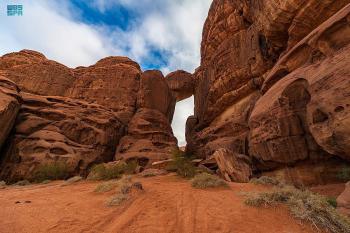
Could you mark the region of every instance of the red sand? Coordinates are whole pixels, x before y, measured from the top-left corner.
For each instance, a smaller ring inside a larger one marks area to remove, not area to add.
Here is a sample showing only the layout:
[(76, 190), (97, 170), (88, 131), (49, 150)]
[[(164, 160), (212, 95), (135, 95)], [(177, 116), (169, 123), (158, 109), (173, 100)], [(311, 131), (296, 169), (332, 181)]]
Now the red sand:
[[(80, 232), (138, 232), (147, 233), (166, 232), (193, 233), (218, 232), (259, 233), (316, 232), (309, 224), (301, 222), (292, 218), (286, 208), (282, 206), (272, 208), (255, 208), (246, 206), (243, 202), (244, 198), (239, 192), (261, 191), (262, 187), (250, 184), (231, 184), (229, 189), (220, 189), (200, 190), (192, 188), (189, 181), (178, 178), (172, 175), (161, 177), (137, 179), (142, 182), (145, 192), (124, 203), (118, 207), (108, 207), (105, 202), (112, 196), (115, 191), (102, 194), (94, 193), (94, 189), (98, 183), (94, 182), (83, 182), (63, 187), (59, 185), (63, 182), (55, 182), (45, 185), (33, 185), (25, 187), (10, 187), (0, 191), (0, 201), (1, 205), (0, 218), (0, 233), (14, 233), (67, 232), (71, 233)], [(15, 204), (16, 200), (22, 203)], [(23, 203), (28, 200), (31, 203)]]

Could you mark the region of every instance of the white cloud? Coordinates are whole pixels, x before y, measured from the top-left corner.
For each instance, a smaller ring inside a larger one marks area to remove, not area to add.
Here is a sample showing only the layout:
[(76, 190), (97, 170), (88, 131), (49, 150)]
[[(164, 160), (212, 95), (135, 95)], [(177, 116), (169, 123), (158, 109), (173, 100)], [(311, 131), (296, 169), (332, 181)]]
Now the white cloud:
[[(63, 12), (59, 13), (55, 11), (55, 5), (46, 1), (28, 1), (24, 6), (22, 18), (14, 16), (10, 17), (1, 14), (0, 19), (1, 23), (0, 32), (0, 53), (3, 54), (10, 52), (17, 51), (26, 48), (36, 50), (42, 52), (49, 58), (60, 62), (68, 66), (73, 67), (81, 65), (89, 65), (96, 62), (99, 59), (109, 54), (108, 48), (104, 45), (104, 40), (97, 30), (89, 26), (64, 17)], [(13, 41), (13, 43), (6, 43), (9, 41)]]
[[(138, 17), (132, 20), (126, 32), (119, 28), (110, 28), (105, 25), (89, 25), (78, 21), (80, 12), (72, 8), (68, 1), (60, 1), (29, 0), (25, 1), (1, 1), (0, 6), (0, 55), (27, 48), (42, 52), (49, 58), (71, 67), (94, 64), (97, 60), (110, 55), (122, 55), (127, 56), (142, 64), (152, 61), (151, 50), (163, 51), (166, 55), (167, 64), (159, 68), (166, 74), (177, 69), (182, 69), (192, 72), (200, 63), (200, 45), (202, 28), (208, 11), (211, 0), (95, 0), (90, 2), (92, 6), (103, 12), (116, 5), (120, 5), (137, 13)], [(177, 104), (173, 125), (173, 130), (181, 145), (185, 144), (185, 134), (184, 130), (186, 118), (193, 113), (193, 99), (188, 99)], [(16, 2), (24, 5), (24, 15), (20, 17), (6, 17), (6, 4), (16, 4)]]

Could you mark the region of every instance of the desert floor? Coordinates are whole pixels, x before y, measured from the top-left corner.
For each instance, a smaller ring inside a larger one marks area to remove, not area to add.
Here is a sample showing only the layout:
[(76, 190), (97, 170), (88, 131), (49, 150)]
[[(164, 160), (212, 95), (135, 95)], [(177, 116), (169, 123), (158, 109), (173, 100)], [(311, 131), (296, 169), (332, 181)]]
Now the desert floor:
[(67, 186), (61, 186), (62, 181), (21, 187), (11, 186), (0, 191), (0, 233), (18, 233), (65, 232), (73, 233), (78, 232), (140, 232), (144, 233), (169, 232), (190, 233), (221, 232), (256, 233), (260, 232), (269, 233), (275, 233), (319, 232), (307, 223), (293, 219), (285, 206), (262, 208), (249, 207), (244, 204), (244, 192), (263, 191), (266, 187), (250, 184), (239, 184), (233, 183), (227, 188), (201, 190), (192, 188), (189, 181), (171, 174), (166, 176), (147, 178), (133, 178), (142, 183), (144, 191), (134, 196), (129, 200), (116, 207), (109, 207), (106, 203), (116, 191), (112, 191), (105, 193), (95, 193), (94, 189), (100, 182), (85, 181)]

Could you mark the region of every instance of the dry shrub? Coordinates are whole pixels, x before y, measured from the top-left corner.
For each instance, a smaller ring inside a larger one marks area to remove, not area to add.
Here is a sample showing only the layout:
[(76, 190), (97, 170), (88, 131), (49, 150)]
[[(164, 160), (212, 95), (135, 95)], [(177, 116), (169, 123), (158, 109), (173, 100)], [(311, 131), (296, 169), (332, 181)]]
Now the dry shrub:
[(228, 186), (226, 182), (218, 177), (217, 176), (206, 173), (202, 173), (197, 175), (192, 179), (192, 185), (194, 188), (198, 188), (202, 189), (214, 187), (226, 187)]
[(6, 182), (4, 181), (0, 181), (0, 189), (5, 189), (6, 187)]
[(262, 176), (258, 178), (254, 178), (250, 180), (250, 184), (251, 183), (259, 185), (268, 185), (279, 186), (284, 185), (284, 182), (278, 180), (278, 179), (266, 176)]
[(165, 175), (167, 174), (167, 171), (166, 170), (158, 169), (147, 169), (140, 173), (140, 176), (145, 177), (151, 177)]
[(18, 186), (26, 186), (32, 184), (27, 180), (22, 180), (17, 182), (13, 185)]
[(33, 180), (37, 182), (41, 182), (45, 180), (60, 180), (65, 179), (68, 177), (69, 173), (68, 169), (65, 163), (55, 161), (57, 162), (53, 162), (40, 165), (35, 171), (33, 176)]
[(96, 187), (94, 191), (95, 192), (99, 193), (108, 192), (112, 190), (118, 186), (118, 182), (116, 181), (110, 181), (108, 182), (107, 182), (100, 184), (97, 186)]
[(285, 187), (275, 189), (271, 192), (265, 192), (256, 194), (251, 196), (245, 200), (245, 204), (257, 207), (274, 205), (278, 203), (282, 203), (286, 204), (294, 217), (311, 222), (317, 229), (326, 229), (334, 233), (343, 233), (350, 232), (350, 220), (339, 214), (334, 207), (330, 205), (325, 197), (313, 193), (309, 191), (303, 191), (291, 186), (283, 186)]
[(124, 177), (113, 184), (114, 187), (117, 187), (117, 192), (107, 203), (108, 206), (117, 206), (129, 199), (132, 192), (132, 189), (141, 190), (143, 190), (142, 184), (138, 182), (133, 183), (132, 180), (131, 176), (124, 176)]
[(128, 200), (129, 196), (127, 194), (119, 193), (115, 195), (107, 202), (108, 207), (109, 206), (117, 206), (124, 202), (124, 201)]
[(51, 182), (51, 180), (45, 180), (40, 183), (42, 184), (47, 184)]
[(79, 176), (75, 176), (65, 181), (62, 185), (62, 186), (66, 186), (70, 185), (74, 183), (76, 183), (82, 180), (83, 180), (83, 178)]

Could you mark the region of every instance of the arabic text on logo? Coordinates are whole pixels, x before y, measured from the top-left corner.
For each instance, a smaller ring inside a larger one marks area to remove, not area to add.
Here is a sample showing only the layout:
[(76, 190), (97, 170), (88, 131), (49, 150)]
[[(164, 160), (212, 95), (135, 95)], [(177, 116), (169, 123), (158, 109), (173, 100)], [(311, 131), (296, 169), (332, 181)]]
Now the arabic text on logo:
[(7, 5), (7, 16), (22, 16), (23, 14), (23, 5)]

